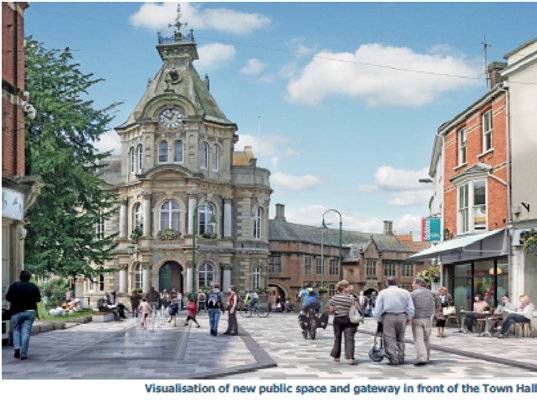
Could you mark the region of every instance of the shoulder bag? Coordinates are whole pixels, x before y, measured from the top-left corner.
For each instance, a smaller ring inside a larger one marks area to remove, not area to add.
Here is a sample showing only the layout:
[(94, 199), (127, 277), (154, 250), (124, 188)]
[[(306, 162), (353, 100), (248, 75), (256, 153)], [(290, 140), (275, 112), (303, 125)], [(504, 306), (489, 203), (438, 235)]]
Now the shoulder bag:
[(351, 323), (355, 324), (359, 324), (364, 322), (364, 319), (362, 315), (359, 310), (355, 307), (354, 303), (354, 299), (351, 295), (350, 299), (351, 303), (351, 306), (349, 310), (349, 318)]

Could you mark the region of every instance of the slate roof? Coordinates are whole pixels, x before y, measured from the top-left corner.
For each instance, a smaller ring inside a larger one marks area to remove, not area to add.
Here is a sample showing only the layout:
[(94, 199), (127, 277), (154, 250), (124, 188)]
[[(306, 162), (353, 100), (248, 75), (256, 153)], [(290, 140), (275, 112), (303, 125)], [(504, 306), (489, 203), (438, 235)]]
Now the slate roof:
[[(366, 249), (372, 238), (380, 251), (407, 252), (413, 252), (394, 236), (375, 233), (369, 233), (350, 231), (344, 230), (342, 234), (343, 245), (351, 250), (344, 260), (356, 260), (359, 256), (359, 252)], [(321, 245), (321, 229), (317, 227), (306, 225), (291, 223), (285, 221), (273, 219), (269, 221), (269, 241), (297, 241)], [(339, 246), (339, 229), (325, 229), (323, 234), (324, 245), (331, 246)]]

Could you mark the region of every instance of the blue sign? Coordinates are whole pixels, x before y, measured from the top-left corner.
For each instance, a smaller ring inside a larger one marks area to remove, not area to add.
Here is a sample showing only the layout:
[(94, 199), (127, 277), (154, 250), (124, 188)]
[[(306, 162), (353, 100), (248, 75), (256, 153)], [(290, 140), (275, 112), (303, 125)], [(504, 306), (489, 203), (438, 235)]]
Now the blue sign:
[(422, 221), (422, 242), (432, 242), (441, 241), (441, 220), (437, 218), (423, 218)]

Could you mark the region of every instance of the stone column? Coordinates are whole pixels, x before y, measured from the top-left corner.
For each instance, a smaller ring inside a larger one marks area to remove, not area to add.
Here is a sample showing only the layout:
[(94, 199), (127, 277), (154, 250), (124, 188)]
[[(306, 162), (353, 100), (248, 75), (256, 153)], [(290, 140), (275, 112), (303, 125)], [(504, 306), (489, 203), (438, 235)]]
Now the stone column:
[(150, 272), (150, 267), (149, 263), (145, 263), (142, 265), (143, 271), (143, 288), (142, 288), (144, 293), (149, 293), (151, 285), (150, 280), (151, 270)]
[(118, 292), (121, 293), (127, 293), (128, 289), (128, 277), (127, 272), (128, 264), (122, 264), (120, 265), (119, 278), (119, 288)]
[(232, 201), (231, 197), (225, 197), (224, 200), (224, 238), (231, 238), (232, 234)]
[(144, 213), (143, 222), (143, 237), (147, 237), (151, 236), (151, 194), (143, 194), (143, 215)]
[(193, 288), (192, 281), (192, 268), (191, 263), (187, 268), (187, 272), (186, 287), (186, 293), (188, 293), (192, 292), (192, 286)]
[(231, 284), (231, 266), (226, 264), (222, 264), (223, 273), (222, 286), (222, 291), (227, 292), (228, 289)]
[(193, 220), (195, 211), (197, 204), (197, 195), (189, 195), (188, 198), (188, 220), (189, 218), (188, 225), (188, 235), (192, 235), (194, 231), (194, 222)]
[(122, 239), (126, 239), (127, 237), (128, 222), (127, 217), (127, 201), (126, 199), (122, 199), (120, 204), (119, 221), (119, 238)]

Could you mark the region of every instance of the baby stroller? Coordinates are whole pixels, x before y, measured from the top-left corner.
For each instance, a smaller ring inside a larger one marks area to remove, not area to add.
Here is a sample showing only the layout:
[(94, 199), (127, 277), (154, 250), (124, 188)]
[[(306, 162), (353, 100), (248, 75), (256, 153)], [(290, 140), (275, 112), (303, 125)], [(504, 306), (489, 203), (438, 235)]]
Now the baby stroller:
[[(385, 356), (385, 351), (383, 346), (382, 329), (382, 325), (380, 322), (377, 326), (377, 330), (375, 334), (374, 340), (374, 344), (372, 348), (369, 352), (369, 358), (373, 361), (377, 362), (381, 362)], [(378, 340), (380, 337), (380, 341)]]

